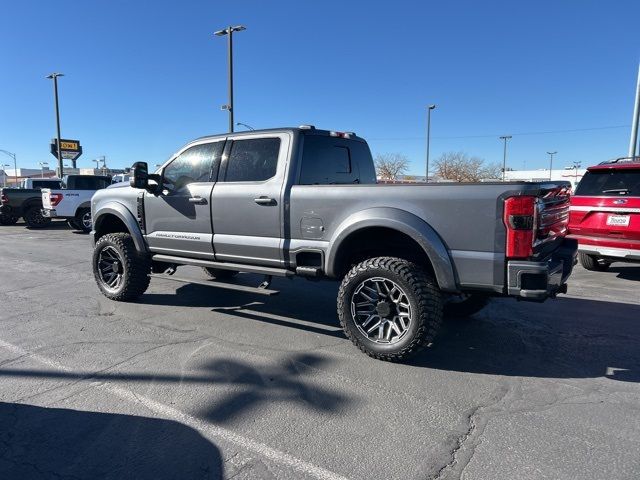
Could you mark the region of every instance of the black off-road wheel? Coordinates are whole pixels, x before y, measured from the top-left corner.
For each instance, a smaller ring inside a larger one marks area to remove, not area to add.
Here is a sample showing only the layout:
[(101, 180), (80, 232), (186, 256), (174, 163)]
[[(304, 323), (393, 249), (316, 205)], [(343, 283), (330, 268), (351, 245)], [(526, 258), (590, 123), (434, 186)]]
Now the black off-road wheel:
[(0, 215), (0, 225), (7, 226), (13, 225), (16, 224), (19, 219), (19, 217), (12, 216), (10, 215), (9, 215), (4, 214)]
[(91, 210), (88, 208), (83, 208), (78, 210), (74, 219), (74, 223), (81, 232), (87, 233), (91, 231), (92, 227)]
[(362, 351), (373, 358), (388, 361), (402, 361), (412, 356), (422, 349), (431, 345), (441, 324), (443, 315), (443, 305), (441, 293), (435, 281), (422, 267), (403, 259), (391, 257), (376, 257), (357, 264), (346, 274), (339, 288), (337, 307), (340, 322), (348, 338)]
[(477, 313), (487, 306), (490, 300), (489, 296), (478, 294), (462, 294), (458, 295), (452, 295), (445, 299), (444, 310), (444, 314), (445, 318), (467, 318)]
[(597, 256), (583, 253), (579, 253), (579, 259), (582, 266), (586, 269), (592, 271), (597, 271), (602, 272), (608, 270), (611, 264), (603, 261)]
[(204, 272), (209, 278), (219, 280), (227, 280), (232, 278), (238, 274), (238, 271), (230, 270), (219, 269), (207, 267), (203, 267)]
[(39, 207), (34, 207), (28, 208), (23, 217), (28, 228), (43, 228), (51, 223), (51, 219), (43, 216)]
[(147, 255), (143, 255), (137, 252), (132, 237), (127, 233), (111, 233), (100, 237), (95, 246), (92, 261), (94, 276), (100, 291), (108, 298), (118, 301), (128, 301), (135, 300), (147, 290), (150, 280), (151, 260)]

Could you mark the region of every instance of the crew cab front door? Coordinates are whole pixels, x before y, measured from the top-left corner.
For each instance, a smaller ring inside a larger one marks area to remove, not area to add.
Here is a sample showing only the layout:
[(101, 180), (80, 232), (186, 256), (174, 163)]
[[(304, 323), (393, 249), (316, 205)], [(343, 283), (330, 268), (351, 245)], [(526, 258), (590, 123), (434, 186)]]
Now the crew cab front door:
[(144, 213), (146, 233), (145, 237), (152, 252), (214, 260), (215, 259), (212, 240), (213, 234), (211, 223), (211, 194), (216, 177), (225, 140), (217, 140), (191, 145), (176, 155), (162, 170), (162, 185), (159, 192), (154, 193), (146, 192), (144, 199)]
[(213, 238), (216, 260), (228, 262), (281, 267), (283, 263), (282, 247), (283, 229), (283, 189), (290, 143), (290, 135), (285, 133), (274, 133), (261, 135), (252, 134), (250, 138), (237, 138), (227, 142), (218, 180), (214, 187), (212, 196)]

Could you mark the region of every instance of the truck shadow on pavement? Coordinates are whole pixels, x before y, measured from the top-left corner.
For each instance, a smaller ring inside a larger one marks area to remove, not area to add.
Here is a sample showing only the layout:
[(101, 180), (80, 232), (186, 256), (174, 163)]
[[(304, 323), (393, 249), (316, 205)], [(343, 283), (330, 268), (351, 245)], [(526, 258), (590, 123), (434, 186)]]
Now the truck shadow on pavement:
[(507, 299), (497, 299), (485, 310), (468, 319), (448, 319), (432, 349), (414, 360), (414, 365), (445, 370), (496, 375), (553, 378), (590, 378), (605, 377), (617, 381), (640, 382), (640, 305), (607, 302), (576, 298), (561, 297), (543, 304), (517, 302)]
[[(593, 378), (604, 377), (619, 381), (640, 382), (640, 305), (601, 301), (562, 296), (542, 304), (516, 301), (512, 299), (494, 299), (487, 308), (469, 319), (446, 318), (434, 345), (406, 363), (420, 367), (480, 374), (550, 378)], [(177, 289), (175, 294), (145, 294), (142, 303), (178, 306), (209, 307), (215, 312), (236, 316), (248, 320), (273, 324), (347, 340), (339, 325), (335, 308), (335, 288), (330, 284), (311, 284), (311, 289), (305, 283), (284, 281), (281, 295), (264, 300), (254, 295), (231, 291), (218, 290), (192, 284), (185, 285)], [(354, 356), (363, 355), (354, 347)]]
[(616, 277), (626, 280), (636, 281), (640, 281), (640, 266), (627, 266), (623, 267), (610, 267), (608, 271), (612, 273), (617, 273)]
[(155, 418), (54, 408), (47, 408), (17, 403), (0, 403), (0, 471), (4, 480), (64, 478), (85, 479), (157, 479), (194, 478), (219, 479), (223, 477), (222, 459), (218, 448), (195, 430), (178, 422)]

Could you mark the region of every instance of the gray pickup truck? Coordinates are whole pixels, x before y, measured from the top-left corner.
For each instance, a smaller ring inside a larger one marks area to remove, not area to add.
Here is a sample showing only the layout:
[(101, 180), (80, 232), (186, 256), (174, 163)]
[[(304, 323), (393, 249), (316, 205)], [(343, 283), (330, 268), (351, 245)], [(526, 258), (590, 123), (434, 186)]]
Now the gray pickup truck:
[[(208, 136), (188, 143), (151, 175), (142, 161), (133, 165), (130, 185), (114, 186), (97, 192), (91, 200), (94, 250), (92, 264), (99, 289), (108, 299), (130, 301), (144, 294), (153, 276), (189, 282), (172, 276), (179, 265), (201, 266), (211, 279), (196, 283), (269, 295), (279, 293), (269, 287), (273, 276), (339, 280), (337, 315), (346, 334), (363, 352), (378, 359), (396, 361), (404, 359), (432, 342), (444, 315), (461, 316), (476, 313), (495, 295), (538, 301), (566, 292), (566, 282), (576, 261), (577, 242), (565, 238), (569, 211), (569, 182), (383, 185), (377, 184), (373, 160), (366, 142), (352, 133), (321, 130), (308, 126)], [(227, 281), (239, 271), (264, 274), (264, 281), (255, 288)]]

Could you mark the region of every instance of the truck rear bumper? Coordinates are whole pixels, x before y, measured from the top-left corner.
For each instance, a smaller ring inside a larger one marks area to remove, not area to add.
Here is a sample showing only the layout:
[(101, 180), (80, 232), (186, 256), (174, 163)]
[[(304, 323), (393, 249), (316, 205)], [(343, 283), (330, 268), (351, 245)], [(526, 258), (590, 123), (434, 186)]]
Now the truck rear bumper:
[(11, 206), (7, 205), (0, 205), (0, 215), (21, 216), (16, 214), (16, 212)]
[(54, 209), (41, 209), (41, 213), (43, 217), (48, 218), (55, 218), (58, 216), (56, 210)]
[(577, 261), (577, 252), (578, 248), (577, 241), (570, 239), (565, 239), (562, 245), (544, 261), (524, 261), (512, 260), (507, 263), (507, 270), (508, 296), (515, 296), (524, 300), (542, 301), (559, 293), (567, 293), (566, 282), (572, 271)]

